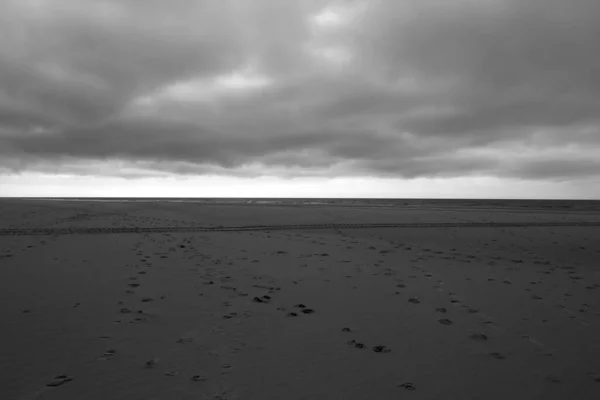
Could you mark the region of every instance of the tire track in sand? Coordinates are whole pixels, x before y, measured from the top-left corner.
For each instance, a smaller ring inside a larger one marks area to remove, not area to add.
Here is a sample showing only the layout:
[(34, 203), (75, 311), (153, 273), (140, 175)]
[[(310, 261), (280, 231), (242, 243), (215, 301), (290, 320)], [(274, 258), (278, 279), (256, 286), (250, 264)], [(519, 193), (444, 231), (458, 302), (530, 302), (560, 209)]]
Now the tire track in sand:
[(371, 223), (343, 224), (339, 223), (325, 224), (299, 224), (257, 225), (208, 227), (204, 226), (190, 227), (127, 227), (119, 228), (111, 227), (83, 228), (76, 227), (72, 228), (54, 228), (0, 229), (0, 236), (39, 235), (95, 234), (148, 233), (181, 232), (232, 232), (255, 231), (288, 230), (316, 230), (339, 229), (362, 229), (385, 228), (492, 228), (509, 227), (516, 228), (539, 227), (600, 227), (600, 222), (504, 222), (500, 223), (488, 222), (477, 223), (473, 222), (455, 223)]

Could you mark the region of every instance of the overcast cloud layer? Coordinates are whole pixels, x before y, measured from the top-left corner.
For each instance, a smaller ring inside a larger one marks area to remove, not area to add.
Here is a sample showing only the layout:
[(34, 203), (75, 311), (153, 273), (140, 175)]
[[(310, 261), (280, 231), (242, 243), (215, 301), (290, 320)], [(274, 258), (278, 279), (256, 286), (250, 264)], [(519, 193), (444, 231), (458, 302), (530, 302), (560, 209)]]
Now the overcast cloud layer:
[[(117, 176), (135, 168), (135, 175), (200, 174), (342, 177), (347, 176), (371, 176), (400, 178), (482, 176), (553, 180), (600, 177), (600, 0), (374, 0), (370, 1), (270, 0), (3, 0), (0, 4), (0, 171), (65, 171)], [(107, 160), (119, 169), (110, 170), (94, 167)]]

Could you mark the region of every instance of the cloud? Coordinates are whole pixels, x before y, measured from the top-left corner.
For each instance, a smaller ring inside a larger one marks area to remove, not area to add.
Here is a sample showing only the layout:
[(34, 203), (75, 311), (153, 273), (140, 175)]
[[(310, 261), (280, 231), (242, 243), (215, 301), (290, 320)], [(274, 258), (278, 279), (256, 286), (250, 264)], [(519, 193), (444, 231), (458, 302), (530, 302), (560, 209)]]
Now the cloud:
[(312, 1), (158, 0), (6, 0), (0, 6), (0, 165), (11, 170), (68, 170), (86, 173), (74, 164), (106, 162), (113, 170), (90, 168), (97, 175), (228, 174), (234, 176), (315, 176), (434, 177), (489, 176), (552, 180), (600, 176), (600, 169), (592, 154), (600, 154), (600, 77), (600, 54), (595, 50), (600, 36), (600, 3), (595, 0), (444, 0)]

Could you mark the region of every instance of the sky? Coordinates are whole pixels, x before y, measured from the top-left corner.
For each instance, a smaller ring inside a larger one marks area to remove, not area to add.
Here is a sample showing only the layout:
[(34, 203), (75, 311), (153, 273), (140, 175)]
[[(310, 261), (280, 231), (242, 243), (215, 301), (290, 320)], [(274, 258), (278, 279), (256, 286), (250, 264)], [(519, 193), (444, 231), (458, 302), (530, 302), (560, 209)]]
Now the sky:
[(575, 198), (600, 200), (600, 0), (587, 0), (43, 0), (1, 0), (0, 5), (0, 196), (335, 197)]

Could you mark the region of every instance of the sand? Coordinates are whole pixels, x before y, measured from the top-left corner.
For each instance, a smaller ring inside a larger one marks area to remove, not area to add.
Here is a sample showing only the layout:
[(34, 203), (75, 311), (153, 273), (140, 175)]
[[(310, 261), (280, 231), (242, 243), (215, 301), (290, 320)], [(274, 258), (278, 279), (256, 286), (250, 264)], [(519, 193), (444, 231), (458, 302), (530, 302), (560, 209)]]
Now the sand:
[(600, 216), (598, 203), (540, 202), (313, 201), (255, 202), (216, 200), (197, 202), (65, 201), (2, 199), (0, 207), (0, 399), (292, 399), (600, 399)]

